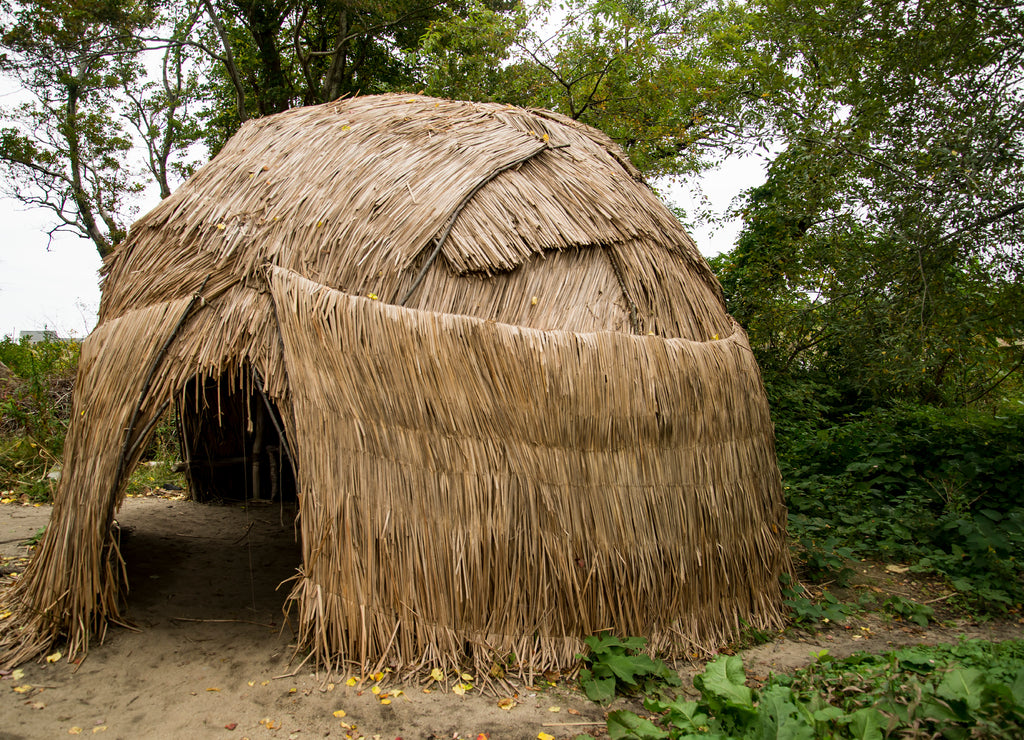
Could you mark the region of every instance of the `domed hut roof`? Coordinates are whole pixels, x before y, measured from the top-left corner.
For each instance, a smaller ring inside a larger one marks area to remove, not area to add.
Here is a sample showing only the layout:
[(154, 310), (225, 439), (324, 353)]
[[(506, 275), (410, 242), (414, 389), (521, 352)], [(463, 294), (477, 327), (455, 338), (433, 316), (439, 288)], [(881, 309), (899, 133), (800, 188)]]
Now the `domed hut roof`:
[(718, 284), (692, 241), (616, 146), (602, 133), (554, 113), (409, 95), (355, 97), (247, 122), (211, 162), (137, 223), (106, 264), (99, 324), (83, 346), (63, 476), (45, 539), (12, 595), (16, 613), (2, 637), (8, 660), (22, 659), (67, 633), (73, 654), (120, 612), (123, 583), (111, 527), (129, 476), (162, 413), (180, 400), (194, 486), (215, 487), (198, 462), (229, 397), (238, 398), (250, 430), (257, 415), (289, 458), (301, 521), (303, 559), (291, 597), (298, 612), (299, 642), (323, 660), (412, 668), (432, 663), (491, 665), (492, 657), (516, 654), (522, 666), (539, 669), (570, 666), (586, 635), (605, 630), (650, 637), (652, 647), (670, 654), (710, 648), (736, 635), (741, 622), (767, 628), (781, 623), (778, 575), (789, 570), (781, 489), (765, 395), (745, 335), (726, 313)]

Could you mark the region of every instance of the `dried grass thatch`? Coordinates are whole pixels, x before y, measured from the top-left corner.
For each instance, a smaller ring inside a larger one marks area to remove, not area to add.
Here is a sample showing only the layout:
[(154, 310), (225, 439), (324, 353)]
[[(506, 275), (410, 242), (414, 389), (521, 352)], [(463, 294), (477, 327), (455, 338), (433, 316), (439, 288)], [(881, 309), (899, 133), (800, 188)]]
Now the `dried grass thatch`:
[[(713, 649), (747, 623), (764, 628), (781, 624), (778, 575), (789, 570), (781, 490), (765, 396), (745, 336), (724, 311), (717, 283), (686, 234), (606, 136), (552, 113), (410, 96), (379, 96), (302, 109), (247, 123), (211, 163), (140, 221), (107, 263), (99, 326), (84, 344), (64, 473), (50, 528), (27, 571), (5, 598), (15, 611), (0, 639), (8, 662), (24, 660), (66, 633), (74, 655), (119, 614), (123, 575), (111, 525), (128, 477), (160, 413), (203, 383), (233, 387), (272, 406), (297, 476), (304, 559), (291, 596), (299, 612), (300, 643), (325, 661), (416, 668), (471, 660), (481, 666), (513, 652), (528, 669), (567, 667), (587, 634), (605, 630), (650, 636), (653, 648), (671, 653)], [(192, 394), (193, 413), (217, 416), (217, 400)]]

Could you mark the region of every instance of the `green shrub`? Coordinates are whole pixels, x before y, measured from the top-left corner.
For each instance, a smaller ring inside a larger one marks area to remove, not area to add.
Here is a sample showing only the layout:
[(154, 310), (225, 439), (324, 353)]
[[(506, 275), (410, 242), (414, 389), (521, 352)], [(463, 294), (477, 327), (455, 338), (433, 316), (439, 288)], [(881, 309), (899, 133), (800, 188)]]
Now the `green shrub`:
[(1022, 569), (1024, 558), (1024, 510), (1018, 494), (1024, 487), (1024, 406), (1019, 405), (999, 415), (922, 407), (872, 411), (838, 423), (823, 422), (811, 433), (807, 427), (790, 428), (791, 436), (780, 444), (780, 459), (790, 513), (790, 531), (811, 574), (839, 573), (837, 556), (869, 556), (916, 563), (918, 570), (942, 573), (981, 610), (1000, 610), (1024, 600)]
[(0, 343), (0, 361), (12, 371), (12, 377), (0, 382), (0, 488), (27, 495), (34, 501), (48, 501), (52, 494), (53, 482), (46, 474), (59, 463), (71, 409), (71, 396), (80, 350), (79, 343), (71, 341), (47, 341), (36, 344), (4, 338)]
[(823, 650), (812, 665), (791, 675), (772, 675), (761, 689), (748, 688), (741, 658), (721, 655), (693, 680), (701, 696), (697, 701), (648, 695), (643, 707), (652, 714), (648, 719), (626, 710), (609, 712), (607, 725), (611, 739), (672, 740), (687, 738), (753, 739), (772, 738), (862, 738), (907, 737), (984, 738), (1019, 737), (1024, 731), (1024, 641), (997, 643), (966, 641), (956, 645), (917, 647), (879, 655), (861, 653), (836, 661)]

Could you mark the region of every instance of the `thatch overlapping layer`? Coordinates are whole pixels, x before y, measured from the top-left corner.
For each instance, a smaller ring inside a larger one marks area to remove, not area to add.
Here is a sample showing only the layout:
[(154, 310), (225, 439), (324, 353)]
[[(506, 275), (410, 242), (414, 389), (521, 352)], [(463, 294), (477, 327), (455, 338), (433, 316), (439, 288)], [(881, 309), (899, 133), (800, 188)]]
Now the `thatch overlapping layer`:
[(302, 576), (295, 591), (304, 641), (325, 657), (408, 666), (461, 658), (466, 643), (486, 670), (494, 656), (515, 654), (537, 668), (565, 667), (582, 648), (581, 637), (605, 629), (651, 636), (654, 648), (675, 652), (717, 646), (743, 623), (766, 627), (780, 623), (778, 574), (785, 568), (782, 506), (777, 496), (778, 474), (771, 448), (762, 443), (771, 425), (755, 365), (741, 329), (719, 341), (704, 343), (613, 333), (543, 332), (448, 314), (413, 311), (339, 293), (279, 269), (271, 277), (275, 304), (279, 307), (296, 427), (304, 551)]
[(214, 160), (140, 221), (105, 266), (100, 325), (85, 343), (55, 518), (23, 579), (3, 597), (16, 614), (0, 625), (0, 657), (20, 661), (66, 633), (74, 655), (119, 614), (122, 577), (112, 523), (126, 480), (160, 412), (178, 399), (196, 427), (216, 434), (222, 392), (242, 394), (241, 408), (266, 408), (296, 469), (304, 559), (292, 595), (299, 612), (300, 644), (323, 660), (414, 668), (516, 654), (525, 669), (568, 666), (586, 634), (606, 629), (650, 636), (654, 648), (671, 652), (712, 649), (746, 623), (764, 627), (780, 624), (778, 575), (788, 570), (782, 498), (766, 401), (746, 338), (725, 312), (717, 283), (688, 236), (606, 136), (553, 113), (411, 96), (354, 98), (248, 122)]
[[(533, 278), (549, 291), (528, 318), (530, 327), (587, 330), (564, 322), (565, 301), (550, 300), (566, 276), (587, 281), (593, 271), (617, 272), (629, 291), (616, 290), (620, 319), (629, 315), (631, 305), (639, 308), (642, 323), (650, 303), (664, 335), (703, 339), (729, 331), (716, 282), (685, 231), (602, 133), (550, 114), (491, 104), (472, 105), (417, 96), (372, 96), (292, 111), (247, 123), (212, 162), (134, 226), (129, 240), (116, 251), (107, 267), (100, 317), (115, 316), (128, 308), (192, 294), (208, 275), (207, 292), (215, 294), (237, 281), (250, 280), (265, 262), (285, 267), (325, 285), (357, 295), (372, 293), (391, 303), (405, 298), (436, 238), (450, 226), (432, 288), (426, 280), (406, 302), (407, 306), (487, 317), (502, 305), (486, 287), (476, 293), (484, 301), (457, 301), (463, 285), (525, 265), (527, 272), (548, 276), (552, 252), (584, 248), (584, 255), (559, 278)], [(634, 260), (640, 252), (664, 274), (684, 274), (687, 285), (657, 283), (657, 268)], [(537, 293), (523, 293), (517, 300), (529, 302)]]
[(72, 423), (65, 441), (63, 476), (46, 534), (22, 577), (16, 584), (10, 606), (16, 610), (14, 618), (7, 620), (0, 635), (0, 652), (6, 652), (7, 661), (19, 662), (44, 650), (61, 631), (69, 631), (72, 654), (87, 649), (91, 633), (105, 634), (107, 618), (117, 619), (119, 587), (123, 583), (116, 538), (110, 527), (113, 514), (122, 499), (128, 474), (137, 462), (148, 434), (126, 434), (130, 426), (144, 431), (159, 413), (159, 401), (144, 390), (152, 380), (153, 361), (189, 308), (188, 298), (138, 309), (95, 329), (82, 345), (73, 400)]

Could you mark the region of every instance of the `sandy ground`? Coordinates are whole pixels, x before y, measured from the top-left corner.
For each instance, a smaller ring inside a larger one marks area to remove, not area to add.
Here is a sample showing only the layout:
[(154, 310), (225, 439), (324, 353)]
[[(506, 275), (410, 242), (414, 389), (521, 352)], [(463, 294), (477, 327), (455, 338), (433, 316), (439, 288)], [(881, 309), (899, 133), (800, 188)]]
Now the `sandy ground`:
[[(592, 704), (570, 683), (536, 679), (535, 685), (519, 684), (510, 694), (495, 696), (475, 688), (460, 696), (449, 690), (457, 677), (448, 675), (444, 684), (398, 685), (385, 681), (376, 695), (370, 679), (349, 687), (344, 676), (317, 674), (293, 659), (291, 627), (281, 613), (288, 586), (278, 586), (294, 573), (300, 557), (293, 524), (294, 512), (277, 508), (201, 505), (170, 497), (129, 498), (117, 517), (124, 533), (122, 548), (130, 583), (126, 614), (134, 629), (116, 628), (77, 665), (63, 660), (25, 664), (17, 674), (0, 675), (0, 738), (55, 738), (75, 734), (120, 738), (332, 738), (476, 739), (481, 733), (494, 740), (536, 738), (543, 732), (557, 738), (572, 738), (583, 732), (602, 738), (605, 711), (623, 706), (624, 699), (607, 708)], [(997, 639), (1024, 636), (1024, 625), (1014, 620), (979, 625), (956, 623), (926, 630), (896, 622), (868, 619), (814, 635), (791, 630), (773, 642), (742, 652), (751, 679), (807, 664), (823, 647), (839, 657), (859, 650), (882, 651), (899, 645), (955, 641), (960, 635)], [(22, 543), (46, 524), (50, 508), (8, 504), (0, 506), (0, 569), (17, 571), (28, 550)], [(701, 665), (679, 665), (686, 686)], [(869, 576), (879, 587), (899, 589), (883, 574)]]

